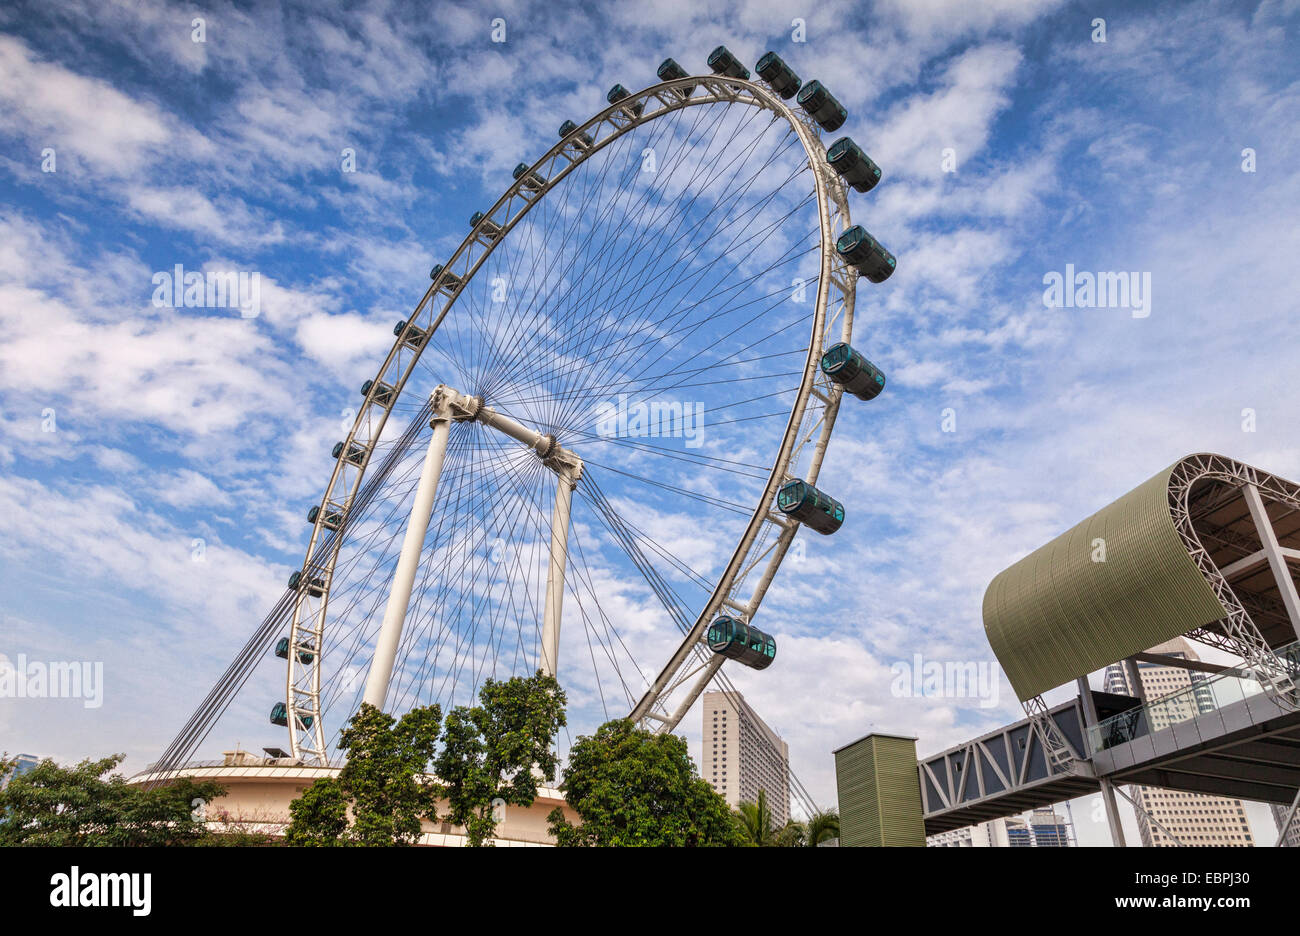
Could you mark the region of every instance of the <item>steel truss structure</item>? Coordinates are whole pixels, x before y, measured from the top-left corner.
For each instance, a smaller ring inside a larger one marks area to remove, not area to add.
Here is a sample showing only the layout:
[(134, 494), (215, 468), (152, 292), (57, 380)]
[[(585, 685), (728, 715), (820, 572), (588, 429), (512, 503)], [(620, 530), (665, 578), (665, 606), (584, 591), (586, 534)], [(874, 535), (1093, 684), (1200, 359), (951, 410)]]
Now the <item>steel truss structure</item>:
[[(1293, 664), (1276, 653), (1277, 640), (1270, 643), (1228, 581), (1230, 577), (1267, 567), (1278, 589), (1280, 608), (1268, 608), (1260, 597), (1254, 599), (1256, 613), (1270, 612), (1288, 622), (1300, 638), (1300, 596), (1287, 566), (1288, 559), (1300, 561), (1300, 550), (1281, 546), (1264, 501), (1283, 504), (1293, 513), (1300, 513), (1300, 487), (1268, 473), (1220, 455), (1205, 453), (1182, 458), (1172, 469), (1168, 489), (1168, 504), (1174, 527), (1192, 561), (1228, 614), (1220, 620), (1191, 630), (1188, 636), (1242, 658), (1244, 675), (1257, 679), (1282, 708), (1292, 711), (1300, 710), (1300, 675)], [(1040, 695), (1024, 702), (1024, 710), (1039, 733), (1053, 765), (1065, 769), (1077, 760), (1052, 720), (1046, 716), (1047, 706)], [(1223, 509), (1239, 497), (1245, 502), (1248, 519), (1261, 545), (1257, 550), (1252, 540), (1231, 528), (1240, 520), (1210, 532), (1196, 528), (1213, 511)], [(1216, 548), (1230, 548), (1249, 553), (1220, 569), (1201, 537), (1214, 537)], [(1206, 501), (1196, 497), (1210, 483), (1222, 484), (1223, 490)], [(1074, 769), (1086, 771), (1088, 766), (1078, 763)]]
[(1274, 576), (1293, 627), (1300, 637), (1300, 600), (1260, 494), (1264, 494), (1294, 511), (1300, 511), (1300, 487), (1250, 466), (1215, 454), (1196, 454), (1183, 459), (1174, 467), (1168, 497), (1176, 528), (1195, 564), (1229, 614), (1225, 618), (1192, 632), (1189, 636), (1217, 646), (1239, 657), (1281, 707), (1293, 711), (1300, 710), (1300, 694), (1293, 666), (1278, 656), (1228, 582), (1225, 572), (1213, 561), (1194, 526), (1193, 487), (1215, 480), (1241, 492), (1248, 504), (1250, 516), (1263, 546), (1261, 550)]

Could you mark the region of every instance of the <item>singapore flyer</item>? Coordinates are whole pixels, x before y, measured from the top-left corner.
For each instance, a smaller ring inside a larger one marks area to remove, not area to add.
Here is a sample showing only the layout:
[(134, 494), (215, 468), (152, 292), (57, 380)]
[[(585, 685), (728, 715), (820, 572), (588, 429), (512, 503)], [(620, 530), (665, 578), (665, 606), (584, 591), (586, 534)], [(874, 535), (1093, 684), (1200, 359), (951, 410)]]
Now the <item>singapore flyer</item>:
[[(0, 846), (41, 848), (14, 888), (43, 912), (185, 913), (187, 880), (227, 882), (255, 914), (278, 921), (287, 891), (352, 900), (352, 883), (378, 872), (394, 894), (422, 894), (424, 856), (468, 880), (479, 848), (788, 848), (909, 847), (894, 874), (932, 880), (929, 848), (1074, 848), (1018, 867), (966, 862), (944, 895), (977, 897), (1015, 872), (1045, 907), (1243, 909), (1274, 885), (1256, 864), (1071, 864), (1086, 848), (1295, 847), (1300, 841), (1300, 425), (1290, 386), (1299, 110), (1294, 70), (1300, 11), (1276, 0), (1084, 6), (1059, 0), (680, 4), (243, 0), (196, 6), (59, 0), (0, 12), (0, 594)], [(119, 865), (75, 857), (108, 846)], [(1085, 898), (1059, 881), (1090, 880)]]

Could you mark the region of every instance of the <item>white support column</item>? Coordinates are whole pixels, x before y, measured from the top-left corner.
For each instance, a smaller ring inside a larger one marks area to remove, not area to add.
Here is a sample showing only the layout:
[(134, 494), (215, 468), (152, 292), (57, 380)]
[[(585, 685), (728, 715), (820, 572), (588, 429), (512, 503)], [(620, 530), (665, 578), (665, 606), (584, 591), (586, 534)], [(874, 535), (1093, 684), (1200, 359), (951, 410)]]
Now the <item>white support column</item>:
[(1129, 683), (1130, 693), (1146, 705), (1147, 700), (1144, 686), (1141, 679), (1140, 672), (1137, 661), (1131, 656), (1123, 661), (1124, 669)]
[(419, 560), (431, 516), (449, 437), (451, 415), (435, 390), (435, 414), (432, 421), (432, 435), (413, 503), (375, 651), (365, 687), (364, 701), (383, 711)]
[(1258, 489), (1252, 484), (1243, 485), (1242, 490), (1278, 588), (1282, 600), (1296, 635), (1300, 639), (1300, 598), (1263, 502)]
[(1087, 727), (1094, 727), (1098, 724), (1099, 719), (1088, 676), (1077, 677), (1076, 684), (1078, 689)]
[[(1102, 798), (1112, 841), (1113, 847), (1127, 847), (1118, 811), (1113, 785), (1109, 779), (1102, 777), (1100, 781)], [(1076, 682), (1079, 692), (1087, 729), (1093, 729), (1098, 725), (1099, 719), (1088, 676), (1080, 676)]]
[(567, 558), (567, 546), (573, 490), (577, 483), (581, 468), (575, 470), (569, 466), (563, 466), (556, 472), (557, 486), (551, 529), (551, 536), (541, 642), (541, 657), (538, 667), (548, 675), (558, 677), (558, 658)]
[(1109, 827), (1113, 847), (1126, 847), (1126, 841), (1119, 815), (1114, 787), (1109, 779), (1101, 778), (1101, 792)]

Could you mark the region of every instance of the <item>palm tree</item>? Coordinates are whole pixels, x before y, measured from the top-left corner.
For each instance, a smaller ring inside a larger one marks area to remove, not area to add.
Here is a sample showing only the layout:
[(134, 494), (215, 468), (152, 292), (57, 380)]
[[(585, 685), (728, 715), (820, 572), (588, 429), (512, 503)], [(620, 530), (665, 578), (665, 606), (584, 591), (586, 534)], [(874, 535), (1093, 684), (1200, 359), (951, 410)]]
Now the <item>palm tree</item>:
[(787, 847), (816, 847), (820, 842), (839, 837), (839, 816), (834, 809), (814, 812), (807, 822), (790, 821), (777, 835), (779, 845)]
[(832, 809), (815, 811), (805, 825), (805, 846), (814, 847), (826, 840), (838, 838), (840, 831), (840, 821), (837, 810)]
[(759, 790), (756, 803), (741, 802), (733, 815), (749, 844), (753, 846), (772, 847), (779, 844), (778, 833), (773, 827), (771, 811), (768, 805), (765, 790)]

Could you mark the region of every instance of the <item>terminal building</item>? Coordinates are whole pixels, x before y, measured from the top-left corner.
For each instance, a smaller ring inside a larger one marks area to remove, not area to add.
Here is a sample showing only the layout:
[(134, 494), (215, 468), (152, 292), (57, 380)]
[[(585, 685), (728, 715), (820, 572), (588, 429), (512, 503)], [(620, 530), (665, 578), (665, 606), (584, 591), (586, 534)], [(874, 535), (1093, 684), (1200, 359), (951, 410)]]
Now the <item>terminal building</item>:
[[(1217, 454), (1199, 453), (1180, 459), (998, 574), (985, 592), (983, 615), (986, 636), (1026, 713), (1024, 719), (918, 760), (914, 737), (873, 734), (835, 751), (842, 845), (922, 845), (931, 837), (1099, 793), (1114, 846), (1127, 845), (1118, 809), (1121, 798), (1135, 808), (1145, 845), (1253, 845), (1241, 800), (1274, 804), (1285, 817), (1300, 790), (1300, 509), (1300, 484)], [(1190, 643), (1211, 648), (1223, 662), (1202, 661)], [(1105, 671), (1106, 691), (1093, 690), (1088, 677)]]

